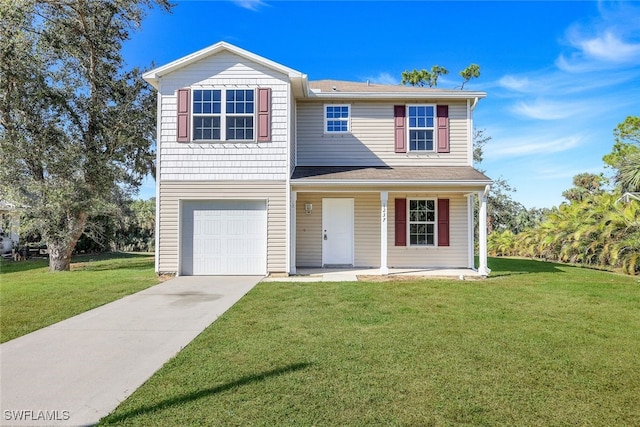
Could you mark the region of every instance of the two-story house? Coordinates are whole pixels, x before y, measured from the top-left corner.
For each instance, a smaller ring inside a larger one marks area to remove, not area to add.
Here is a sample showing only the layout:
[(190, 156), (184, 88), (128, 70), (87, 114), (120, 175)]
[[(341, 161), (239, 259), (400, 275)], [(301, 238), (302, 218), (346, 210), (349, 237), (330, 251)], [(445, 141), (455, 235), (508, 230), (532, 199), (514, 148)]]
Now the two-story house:
[(144, 78), (158, 90), (156, 272), (191, 275), (296, 273), (296, 268), (340, 266), (372, 267), (387, 275), (390, 268), (474, 268), (474, 202), (479, 199), (479, 274), (488, 275), (486, 251), (486, 196), (492, 181), (473, 167), (472, 112), (485, 93), (339, 81), (309, 81), (307, 75), (232, 45), (222, 42), (145, 73)]

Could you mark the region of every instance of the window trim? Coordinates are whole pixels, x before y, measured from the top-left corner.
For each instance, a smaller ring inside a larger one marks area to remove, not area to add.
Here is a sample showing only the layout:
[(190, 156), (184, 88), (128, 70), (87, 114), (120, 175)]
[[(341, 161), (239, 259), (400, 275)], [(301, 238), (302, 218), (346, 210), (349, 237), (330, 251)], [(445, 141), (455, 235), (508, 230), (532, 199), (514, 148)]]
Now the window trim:
[[(329, 135), (334, 135), (347, 134), (351, 133), (351, 119), (352, 113), (351, 104), (323, 104), (323, 133)], [(346, 122), (347, 128), (345, 131), (328, 131), (328, 123), (330, 120), (327, 116), (327, 111), (328, 107), (347, 107), (347, 118), (332, 118), (331, 121), (335, 121)]]
[[(257, 100), (258, 94), (257, 88), (249, 87), (232, 87), (209, 86), (205, 87), (191, 87), (190, 112), (190, 137), (192, 142), (205, 143), (248, 143), (257, 142)], [(247, 113), (227, 113), (227, 91), (232, 90), (253, 91), (253, 113), (245, 114)], [(221, 94), (220, 99), (220, 113), (203, 114), (194, 112), (195, 92), (198, 91), (220, 91)], [(227, 139), (227, 117), (251, 117), (253, 122), (252, 129), (253, 137), (250, 139)], [(220, 139), (195, 139), (196, 132), (194, 120), (197, 117), (220, 117)]]
[[(438, 247), (438, 199), (428, 197), (426, 198), (407, 198), (406, 209), (406, 246), (409, 247), (421, 248), (430, 247)], [(434, 221), (411, 221), (411, 201), (432, 201), (434, 205)], [(411, 244), (411, 224), (424, 224), (433, 226), (433, 244)]]
[[(437, 104), (406, 104), (406, 141), (407, 153), (433, 153), (437, 152), (438, 143), (437, 138)], [(433, 127), (410, 127), (410, 107), (433, 107)], [(411, 140), (410, 135), (412, 130), (432, 130), (432, 135), (433, 141), (431, 150), (419, 150), (411, 149)]]

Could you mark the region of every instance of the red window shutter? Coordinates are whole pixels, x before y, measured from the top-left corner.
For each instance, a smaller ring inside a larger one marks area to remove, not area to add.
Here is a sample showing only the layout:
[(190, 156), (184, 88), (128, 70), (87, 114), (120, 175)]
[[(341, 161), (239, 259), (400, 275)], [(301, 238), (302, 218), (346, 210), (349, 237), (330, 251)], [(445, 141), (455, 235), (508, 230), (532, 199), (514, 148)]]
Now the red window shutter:
[(395, 246), (407, 246), (407, 240), (406, 217), (407, 213), (406, 208), (406, 199), (400, 199), (396, 198), (395, 201)]
[(394, 108), (394, 119), (395, 141), (395, 153), (407, 153), (406, 138), (406, 107), (403, 105), (395, 105)]
[(271, 139), (271, 88), (258, 88), (258, 105), (257, 142), (269, 142)]
[(449, 199), (438, 199), (437, 205), (438, 223), (438, 246), (450, 246), (450, 230)]
[(450, 153), (450, 141), (448, 105), (437, 105), (437, 153)]
[(190, 137), (190, 89), (179, 89), (177, 93), (177, 142), (190, 142)]

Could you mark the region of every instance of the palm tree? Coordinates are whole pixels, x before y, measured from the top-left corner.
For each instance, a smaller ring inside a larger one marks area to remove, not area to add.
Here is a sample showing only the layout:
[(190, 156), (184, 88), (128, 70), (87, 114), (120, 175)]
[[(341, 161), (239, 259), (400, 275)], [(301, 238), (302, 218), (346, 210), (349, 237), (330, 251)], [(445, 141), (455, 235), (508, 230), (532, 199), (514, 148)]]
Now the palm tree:
[(621, 162), (618, 168), (618, 172), (616, 177), (616, 181), (620, 186), (622, 192), (640, 192), (640, 152), (634, 152), (624, 159)]

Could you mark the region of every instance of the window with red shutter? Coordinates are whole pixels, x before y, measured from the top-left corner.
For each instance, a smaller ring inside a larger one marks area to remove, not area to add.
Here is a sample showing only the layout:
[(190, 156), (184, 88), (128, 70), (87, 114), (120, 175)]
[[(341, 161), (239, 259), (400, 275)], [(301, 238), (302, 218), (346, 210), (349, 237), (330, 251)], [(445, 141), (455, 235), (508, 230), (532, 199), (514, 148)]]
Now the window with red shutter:
[(406, 109), (404, 105), (395, 105), (394, 108), (394, 119), (395, 141), (395, 153), (407, 153), (406, 138)]
[(190, 89), (179, 89), (177, 93), (177, 142), (190, 142)]
[(450, 139), (449, 122), (449, 118), (448, 105), (437, 105), (437, 153), (450, 153)]
[(449, 216), (450, 218), (449, 207), (449, 199), (438, 199), (438, 246), (450, 246), (450, 223)]
[(407, 234), (406, 227), (406, 199), (395, 199), (395, 246), (407, 246), (406, 235)]

